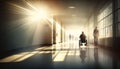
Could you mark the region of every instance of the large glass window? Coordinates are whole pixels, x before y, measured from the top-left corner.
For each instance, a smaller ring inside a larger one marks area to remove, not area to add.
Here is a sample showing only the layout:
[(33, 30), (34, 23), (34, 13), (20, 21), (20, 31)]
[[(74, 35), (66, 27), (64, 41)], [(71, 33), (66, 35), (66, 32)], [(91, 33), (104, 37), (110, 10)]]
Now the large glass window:
[(98, 16), (98, 27), (100, 31), (100, 38), (105, 38), (112, 37), (112, 27), (113, 21), (112, 8), (112, 3), (110, 3), (110, 4), (104, 7), (104, 9), (102, 9), (102, 10)]

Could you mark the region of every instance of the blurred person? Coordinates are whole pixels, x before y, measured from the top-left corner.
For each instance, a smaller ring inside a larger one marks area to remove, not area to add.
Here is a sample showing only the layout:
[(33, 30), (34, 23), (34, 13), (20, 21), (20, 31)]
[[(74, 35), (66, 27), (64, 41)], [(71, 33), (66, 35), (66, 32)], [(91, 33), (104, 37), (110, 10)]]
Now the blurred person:
[(85, 43), (86, 46), (87, 44), (86, 36), (83, 31), (82, 33), (79, 38), (80, 38), (80, 43), (79, 41), (80, 45), (83, 43)]
[(96, 26), (93, 32), (94, 40), (94, 44), (95, 46), (99, 44), (98, 43), (99, 31), (97, 28)]

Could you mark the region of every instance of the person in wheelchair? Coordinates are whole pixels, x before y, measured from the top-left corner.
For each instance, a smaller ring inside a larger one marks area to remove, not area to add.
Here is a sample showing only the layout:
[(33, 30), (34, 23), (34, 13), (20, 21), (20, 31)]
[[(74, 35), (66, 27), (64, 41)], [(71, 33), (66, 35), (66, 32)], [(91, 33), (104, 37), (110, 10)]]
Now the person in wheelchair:
[(86, 36), (83, 31), (82, 33), (79, 38), (80, 38), (79, 43), (79, 45), (82, 45), (82, 43), (85, 43), (86, 46), (87, 44)]

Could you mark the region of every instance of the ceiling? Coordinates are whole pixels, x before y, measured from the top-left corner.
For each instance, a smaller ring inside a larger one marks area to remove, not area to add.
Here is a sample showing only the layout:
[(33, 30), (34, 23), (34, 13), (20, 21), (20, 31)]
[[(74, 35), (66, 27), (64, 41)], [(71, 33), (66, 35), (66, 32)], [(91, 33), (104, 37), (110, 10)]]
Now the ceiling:
[(47, 0), (43, 1), (44, 0), (40, 1), (44, 4), (45, 4), (49, 7), (48, 8), (52, 9), (51, 10), (50, 9), (51, 13), (55, 14), (55, 15), (63, 24), (65, 28), (65, 29), (69, 30), (73, 29), (71, 30), (76, 30), (80, 29), (86, 24), (89, 17), (92, 13), (94, 13), (93, 9), (94, 10), (96, 6), (96, 4), (101, 0)]
[(82, 27), (86, 24), (88, 19), (93, 12), (94, 14), (94, 9), (95, 9), (97, 4), (103, 1), (106, 1), (104, 0), (7, 0), (10, 1), (13, 3), (17, 3), (15, 4), (20, 5), (23, 7), (30, 8), (25, 2), (28, 2), (32, 5), (37, 6), (39, 6), (37, 5), (42, 6), (48, 9), (47, 12), (48, 10), (49, 14), (52, 14), (56, 16), (56, 18), (57, 18), (61, 21), (65, 28), (65, 29), (69, 30), (73, 29), (71, 30), (77, 30), (82, 28), (80, 27)]

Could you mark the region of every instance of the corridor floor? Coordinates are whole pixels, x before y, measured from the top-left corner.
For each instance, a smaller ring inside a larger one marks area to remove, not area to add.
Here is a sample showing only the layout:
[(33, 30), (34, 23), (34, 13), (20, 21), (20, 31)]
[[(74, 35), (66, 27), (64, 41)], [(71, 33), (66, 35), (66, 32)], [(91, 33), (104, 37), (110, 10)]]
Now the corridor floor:
[(7, 56), (0, 59), (0, 68), (3, 69), (120, 69), (120, 59), (112, 53), (111, 53), (108, 51), (99, 47), (100, 46), (96, 47), (92, 45), (84, 46), (80, 46), (76, 43), (66, 43), (62, 44), (58, 44), (51, 46), (45, 46), (34, 48), (30, 50), (24, 50), (19, 52), (13, 53), (15, 54), (7, 55)]

